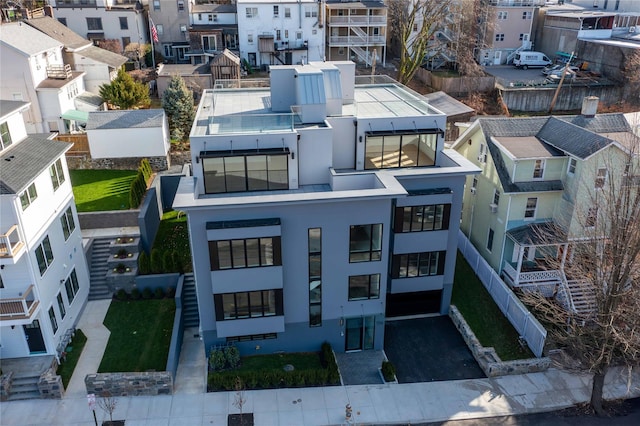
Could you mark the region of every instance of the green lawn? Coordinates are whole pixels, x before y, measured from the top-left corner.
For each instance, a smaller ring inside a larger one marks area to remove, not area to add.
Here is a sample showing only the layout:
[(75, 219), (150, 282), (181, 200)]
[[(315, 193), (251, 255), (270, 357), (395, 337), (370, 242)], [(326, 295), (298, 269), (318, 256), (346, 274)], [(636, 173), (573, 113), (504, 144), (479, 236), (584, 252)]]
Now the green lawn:
[(109, 372), (138, 372), (151, 370), (165, 371), (175, 312), (175, 301), (171, 299), (161, 299), (159, 300), (113, 301), (111, 304), (103, 324), (111, 331), (107, 346), (98, 371), (102, 373)]
[(66, 358), (58, 367), (56, 374), (62, 377), (64, 387), (67, 387), (71, 378), (80, 356), (86, 343), (87, 339), (83, 332), (79, 329), (77, 329), (73, 338), (67, 348), (71, 347), (72, 351), (67, 351)]
[(240, 367), (236, 371), (252, 371), (275, 370), (280, 370), (287, 364), (293, 365), (296, 371), (305, 370), (321, 369), (322, 367), (318, 353), (287, 353), (283, 354), (258, 355), (242, 357), (242, 362)]
[(87, 212), (117, 210), (125, 210), (130, 208), (129, 201), (129, 192), (131, 183), (138, 171), (120, 170), (70, 170), (71, 181), (76, 204), (78, 212)]
[(528, 349), (521, 346), (518, 340), (519, 335), (508, 320), (502, 313), (462, 255), (458, 252), (452, 299), (452, 304), (456, 306), (471, 328), (482, 345), (486, 347), (493, 347), (502, 361), (535, 357)]
[(182, 213), (179, 215), (179, 211), (169, 211), (164, 214), (157, 233), (153, 246), (154, 249), (158, 249), (162, 252), (169, 250), (177, 252), (182, 258), (182, 264), (185, 272), (192, 272), (191, 254), (189, 242), (188, 228), (186, 214)]

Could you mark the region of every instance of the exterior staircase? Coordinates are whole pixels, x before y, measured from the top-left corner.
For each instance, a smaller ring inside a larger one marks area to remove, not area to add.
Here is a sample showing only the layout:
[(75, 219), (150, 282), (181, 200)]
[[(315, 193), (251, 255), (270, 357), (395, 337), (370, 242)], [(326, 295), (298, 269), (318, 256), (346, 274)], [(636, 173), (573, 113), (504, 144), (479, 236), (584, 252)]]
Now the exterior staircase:
[(584, 318), (591, 316), (594, 312), (596, 307), (596, 297), (593, 287), (578, 280), (567, 280), (565, 274), (561, 272), (561, 282), (558, 288), (558, 292), (556, 298), (568, 311)]
[(199, 327), (199, 316), (196, 292), (195, 281), (193, 273), (189, 273), (184, 275), (183, 289), (182, 293), (184, 328), (188, 328), (192, 327), (197, 328)]
[(38, 388), (38, 384), (40, 377), (39, 373), (35, 375), (28, 375), (13, 377), (11, 384), (11, 389), (8, 401), (32, 399), (39, 399), (41, 396)]
[(106, 280), (106, 275), (108, 271), (108, 262), (110, 255), (110, 243), (114, 238), (96, 238), (93, 242), (90, 270), (90, 285), (89, 300), (111, 299), (112, 295)]

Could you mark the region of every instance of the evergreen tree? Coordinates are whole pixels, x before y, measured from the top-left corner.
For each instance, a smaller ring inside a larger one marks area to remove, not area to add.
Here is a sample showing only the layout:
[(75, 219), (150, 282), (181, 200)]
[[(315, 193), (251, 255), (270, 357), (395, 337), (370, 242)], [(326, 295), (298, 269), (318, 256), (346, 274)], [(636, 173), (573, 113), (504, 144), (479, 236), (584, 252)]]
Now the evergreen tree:
[(101, 85), (99, 91), (100, 96), (109, 104), (120, 109), (130, 109), (136, 107), (147, 107), (150, 103), (149, 91), (146, 85), (135, 81), (129, 74), (125, 72), (123, 68), (120, 68), (116, 78), (109, 84)]
[(179, 76), (173, 76), (166, 90), (164, 91), (162, 99), (162, 105), (167, 115), (172, 139), (180, 141), (184, 140), (188, 137), (195, 115), (193, 93), (186, 85), (184, 80)]

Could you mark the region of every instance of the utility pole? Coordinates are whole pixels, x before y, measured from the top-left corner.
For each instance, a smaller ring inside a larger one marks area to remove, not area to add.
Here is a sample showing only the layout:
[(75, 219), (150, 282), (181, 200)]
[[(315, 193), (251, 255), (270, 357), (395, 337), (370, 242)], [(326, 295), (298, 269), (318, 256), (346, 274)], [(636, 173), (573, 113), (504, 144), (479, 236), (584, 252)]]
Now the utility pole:
[(574, 52), (572, 52), (569, 59), (564, 66), (561, 78), (555, 92), (548, 112), (550, 114), (555, 106), (556, 101), (563, 83), (569, 66), (574, 56)]

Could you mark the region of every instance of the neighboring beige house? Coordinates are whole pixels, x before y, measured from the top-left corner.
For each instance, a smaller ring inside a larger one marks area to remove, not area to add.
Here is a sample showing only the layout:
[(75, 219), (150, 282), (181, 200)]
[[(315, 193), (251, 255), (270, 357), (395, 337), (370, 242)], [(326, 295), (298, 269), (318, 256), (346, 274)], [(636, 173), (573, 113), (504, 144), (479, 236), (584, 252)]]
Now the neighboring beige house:
[(524, 50), (531, 50), (531, 36), (533, 29), (533, 21), (537, 8), (545, 5), (545, 0), (481, 0), (487, 3), (484, 16), (478, 17), (480, 24), (480, 32), (478, 36), (482, 42), (483, 47), (476, 52), (476, 60), (483, 65), (499, 65), (511, 62), (516, 52)]
[(387, 7), (382, 0), (363, 1), (353, 0), (326, 0), (326, 37), (327, 41), (326, 50), (327, 60), (334, 61), (349, 60), (371, 66), (375, 57), (377, 62), (382, 65), (386, 65), (387, 13)]
[[(598, 220), (598, 211), (591, 201), (593, 192), (610, 181), (625, 176), (628, 154), (627, 145), (640, 143), (640, 139), (634, 135), (623, 114), (595, 114), (598, 99), (586, 98), (581, 115), (525, 118), (480, 118), (469, 127), (451, 147), (483, 169), (481, 175), (467, 177), (461, 228), (483, 257), (503, 278), (508, 285), (521, 288), (536, 286), (549, 294), (567, 294), (577, 299), (579, 292), (567, 278), (563, 269), (572, 241), (580, 239), (584, 236), (584, 227)], [(563, 229), (555, 234), (555, 240), (540, 240), (541, 231), (546, 229)], [(544, 261), (550, 255), (561, 261), (562, 268), (551, 267)], [(585, 309), (576, 302), (575, 310)]]

